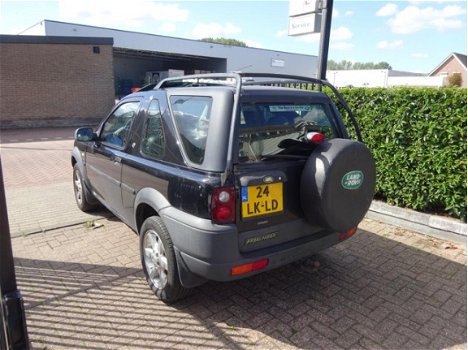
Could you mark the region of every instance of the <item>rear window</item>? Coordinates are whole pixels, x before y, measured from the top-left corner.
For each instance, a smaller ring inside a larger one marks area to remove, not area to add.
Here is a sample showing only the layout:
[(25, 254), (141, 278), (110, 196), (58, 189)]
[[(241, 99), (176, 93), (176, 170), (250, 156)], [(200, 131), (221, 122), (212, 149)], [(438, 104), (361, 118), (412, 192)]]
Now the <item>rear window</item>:
[(205, 152), (212, 105), (212, 97), (188, 96), (172, 96), (170, 100), (176, 125), (182, 141), (185, 152), (190, 161), (197, 164), (203, 163)]
[(337, 134), (328, 107), (323, 104), (263, 103), (244, 103), (241, 107), (240, 126), (239, 137), (240, 135), (239, 158), (241, 162), (258, 161), (265, 157), (274, 155), (287, 153), (287, 140), (295, 140), (300, 141), (305, 135), (305, 133), (312, 131), (321, 132), (328, 139), (336, 138)]

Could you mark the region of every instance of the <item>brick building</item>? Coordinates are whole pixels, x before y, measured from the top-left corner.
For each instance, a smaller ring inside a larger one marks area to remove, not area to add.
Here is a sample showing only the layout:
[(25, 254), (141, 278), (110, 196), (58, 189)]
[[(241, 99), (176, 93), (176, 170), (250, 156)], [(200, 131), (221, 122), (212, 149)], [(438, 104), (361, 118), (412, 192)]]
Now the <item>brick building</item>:
[(462, 79), (461, 87), (467, 87), (467, 56), (462, 54), (456, 53), (451, 53), (448, 57), (441, 62), (428, 76), (443, 76), (447, 78), (453, 74), (460, 74)]
[(47, 20), (43, 20), (17, 35), (0, 35), (0, 128), (94, 124), (108, 114), (115, 100), (149, 83), (155, 83), (166, 77), (210, 72), (253, 71), (268, 73), (279, 73), (315, 77), (317, 57), (278, 51), (236, 46), (106, 28)]
[(113, 50), (113, 38), (34, 36), (0, 35), (0, 128), (39, 126), (57, 126), (95, 124), (109, 112), (114, 103)]

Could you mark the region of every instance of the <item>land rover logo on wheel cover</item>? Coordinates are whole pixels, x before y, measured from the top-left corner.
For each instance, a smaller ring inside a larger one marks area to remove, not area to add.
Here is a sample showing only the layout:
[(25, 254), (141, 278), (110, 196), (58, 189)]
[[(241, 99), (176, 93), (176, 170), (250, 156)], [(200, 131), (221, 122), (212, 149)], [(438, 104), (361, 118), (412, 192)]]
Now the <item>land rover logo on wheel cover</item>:
[(360, 188), (364, 180), (364, 176), (362, 171), (358, 170), (354, 170), (345, 174), (342, 178), (341, 185), (342, 183), (343, 188), (347, 189), (348, 190), (354, 190)]
[(263, 182), (266, 184), (272, 183), (274, 180), (275, 179), (271, 176), (266, 176), (263, 178)]

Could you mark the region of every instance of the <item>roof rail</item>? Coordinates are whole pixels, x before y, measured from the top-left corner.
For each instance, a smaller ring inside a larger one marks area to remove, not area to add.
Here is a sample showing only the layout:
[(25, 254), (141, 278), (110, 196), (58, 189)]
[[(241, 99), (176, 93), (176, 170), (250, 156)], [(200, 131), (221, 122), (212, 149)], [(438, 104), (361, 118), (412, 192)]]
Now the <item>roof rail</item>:
[(236, 86), (236, 81), (243, 81), (239, 74), (233, 73), (210, 73), (208, 74), (188, 75), (179, 77), (167, 78), (161, 81), (155, 88), (160, 89), (178, 87), (191, 87), (210, 86), (214, 86), (227, 85)]
[[(273, 85), (280, 86), (289, 86), (292, 84), (312, 84), (312, 90), (317, 86), (319, 91), (322, 91), (322, 86), (328, 87), (333, 93), (341, 105), (346, 111), (355, 130), (357, 138), (360, 142), (363, 142), (359, 126), (353, 113), (344, 99), (337, 89), (330, 83), (326, 80), (301, 76), (283, 74), (269, 73), (254, 73), (234, 72), (230, 73), (215, 73), (192, 75), (163, 79), (154, 89), (160, 89), (178, 87), (226, 86), (230, 86), (235, 87), (235, 104), (233, 121), (238, 112), (238, 103), (243, 85), (248, 86), (269, 86)], [(264, 78), (261, 80), (256, 80), (253, 78)], [(231, 130), (235, 129), (233, 124)]]

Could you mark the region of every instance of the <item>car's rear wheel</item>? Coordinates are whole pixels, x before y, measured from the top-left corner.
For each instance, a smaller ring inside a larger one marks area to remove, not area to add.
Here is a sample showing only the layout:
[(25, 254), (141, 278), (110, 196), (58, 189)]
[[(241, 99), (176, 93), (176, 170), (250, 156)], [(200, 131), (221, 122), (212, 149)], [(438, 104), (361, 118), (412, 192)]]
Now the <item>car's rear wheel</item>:
[(143, 270), (148, 284), (158, 298), (167, 303), (174, 302), (184, 297), (188, 294), (188, 290), (181, 285), (177, 268), (177, 264), (173, 245), (166, 227), (160, 217), (156, 216), (152, 216), (145, 220), (140, 231), (140, 253)]
[(83, 182), (83, 178), (80, 169), (76, 163), (73, 168), (73, 173), (74, 193), (76, 202), (81, 211), (87, 212), (96, 208), (96, 201), (91, 201), (91, 199), (94, 199), (91, 193), (88, 191)]

